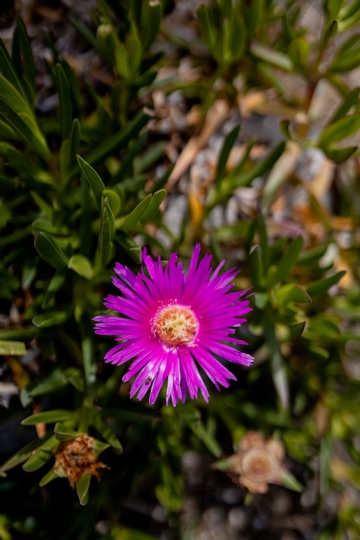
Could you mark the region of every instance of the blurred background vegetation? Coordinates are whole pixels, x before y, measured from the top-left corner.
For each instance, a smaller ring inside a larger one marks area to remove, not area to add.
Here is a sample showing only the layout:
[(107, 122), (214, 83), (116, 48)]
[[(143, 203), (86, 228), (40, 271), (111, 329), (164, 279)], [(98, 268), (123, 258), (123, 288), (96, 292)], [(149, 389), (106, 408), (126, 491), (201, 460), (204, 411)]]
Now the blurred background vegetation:
[[(96, 0), (5, 1), (0, 6), (0, 433), (0, 539), (206, 540), (211, 539), (356, 540), (360, 533), (360, 427), (358, 406), (360, 393), (359, 183), (360, 5), (359, 0), (207, 0)], [(115, 260), (137, 271), (142, 245), (165, 260), (176, 250), (186, 266), (196, 241), (217, 261), (242, 269), (235, 286), (240, 289), (251, 287), (252, 314), (239, 332), (255, 359), (253, 368), (232, 367), (238, 381), (220, 393), (211, 387), (210, 403), (199, 401), (166, 408), (163, 393), (154, 406), (129, 400), (129, 383), (120, 382), (125, 368), (102, 363), (112, 340), (93, 335), (92, 317), (104, 312), (101, 299), (113, 289), (110, 280)], [(265, 494), (253, 493), (226, 475), (230, 455), (242, 450), (252, 431), (286, 449), (281, 478)], [(112, 469), (97, 470), (100, 482), (87, 471), (72, 490), (59, 463), (63, 441), (73, 443), (78, 434), (94, 436), (92, 456)]]

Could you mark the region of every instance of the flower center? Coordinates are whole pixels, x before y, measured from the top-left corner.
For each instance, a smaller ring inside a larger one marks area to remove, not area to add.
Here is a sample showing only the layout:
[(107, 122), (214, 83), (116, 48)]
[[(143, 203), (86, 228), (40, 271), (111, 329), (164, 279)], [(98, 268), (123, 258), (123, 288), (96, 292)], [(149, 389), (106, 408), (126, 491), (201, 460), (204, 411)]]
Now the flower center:
[(190, 345), (193, 343), (198, 331), (199, 325), (198, 321), (193, 311), (188, 307), (176, 304), (162, 308), (155, 316), (152, 328), (154, 334), (166, 344), (171, 346), (184, 345)]
[(253, 448), (247, 452), (244, 456), (242, 460), (242, 466), (243, 472), (248, 479), (255, 481), (267, 481), (272, 474), (273, 476), (277, 469), (276, 464), (267, 451), (263, 449)]

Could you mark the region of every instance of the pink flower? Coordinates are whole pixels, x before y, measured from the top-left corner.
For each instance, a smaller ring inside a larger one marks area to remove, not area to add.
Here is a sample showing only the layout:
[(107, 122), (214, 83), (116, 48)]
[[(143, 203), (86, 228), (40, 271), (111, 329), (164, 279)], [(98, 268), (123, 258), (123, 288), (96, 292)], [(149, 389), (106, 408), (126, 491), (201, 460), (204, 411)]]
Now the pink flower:
[(95, 333), (102, 335), (113, 335), (120, 343), (106, 354), (104, 361), (119, 365), (132, 360), (129, 370), (123, 377), (124, 382), (136, 377), (131, 388), (130, 397), (137, 395), (141, 400), (151, 387), (149, 403), (154, 403), (167, 378), (166, 404), (171, 398), (174, 407), (179, 399), (185, 403), (187, 389), (192, 400), (197, 398), (199, 389), (207, 402), (209, 393), (198, 370), (199, 365), (219, 391), (219, 385), (229, 387), (228, 380), (236, 378), (214, 355), (235, 363), (248, 366), (252, 363), (252, 357), (225, 343), (226, 341), (236, 345), (247, 343), (231, 336), (245, 320), (244, 315), (251, 310), (247, 300), (238, 300), (247, 292), (228, 292), (235, 286), (231, 282), (238, 272), (233, 269), (220, 274), (224, 261), (213, 272), (210, 266), (212, 255), (205, 255), (199, 263), (200, 245), (196, 244), (187, 276), (178, 261), (176, 253), (172, 254), (164, 269), (160, 257), (156, 263), (143, 249), (142, 253), (144, 268), (135, 276), (128, 268), (116, 263), (113, 284), (122, 292), (121, 296), (108, 296), (103, 304), (110, 309), (119, 312), (122, 316), (105, 315), (96, 317)]

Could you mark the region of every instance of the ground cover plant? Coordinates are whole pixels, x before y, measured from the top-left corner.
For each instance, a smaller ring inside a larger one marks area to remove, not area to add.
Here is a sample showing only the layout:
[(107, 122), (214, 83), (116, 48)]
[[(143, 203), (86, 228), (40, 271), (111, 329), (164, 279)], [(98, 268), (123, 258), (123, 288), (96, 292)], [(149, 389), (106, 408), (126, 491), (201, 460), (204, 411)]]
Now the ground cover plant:
[(356, 86), (360, 60), (359, 1), (311, 2), (256, 0), (193, 2), (111, 0), (43, 2), (4, 4), (0, 46), (0, 459), (0, 539), (54, 538), (134, 540), (171, 539), (357, 539), (360, 531), (359, 479), (360, 433), (357, 408), (359, 397), (359, 169), (360, 88)]

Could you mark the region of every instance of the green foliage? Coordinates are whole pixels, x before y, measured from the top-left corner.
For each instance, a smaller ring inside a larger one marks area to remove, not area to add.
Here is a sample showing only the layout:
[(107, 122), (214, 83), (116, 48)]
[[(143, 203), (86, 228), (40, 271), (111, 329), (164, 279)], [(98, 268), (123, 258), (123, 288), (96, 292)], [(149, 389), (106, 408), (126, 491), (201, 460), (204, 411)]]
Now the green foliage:
[[(0, 427), (14, 416), (21, 419), (21, 433), (30, 434), (0, 468), (5, 493), (19, 492), (12, 468), (22, 466), (32, 496), (31, 524), (8, 504), (0, 518), (0, 538), (9, 539), (9, 526), (32, 538), (50, 538), (48, 529), (41, 529), (41, 501), (56, 499), (55, 485), (65, 484), (65, 471), (55, 465), (59, 445), (86, 435), (93, 437), (93, 453), (111, 464), (111, 472), (101, 471), (99, 484), (86, 471), (76, 482), (77, 502), (66, 500), (71, 522), (63, 538), (96, 538), (95, 525), (106, 513), (110, 539), (151, 538), (145, 533), (123, 526), (123, 501), (147, 488), (166, 510), (169, 524), (178, 535), (186, 488), (181, 467), (182, 456), (189, 451), (211, 455), (220, 470), (227, 452), (246, 432), (258, 430), (283, 440), (287, 453), (298, 465), (302, 479), (283, 471), (282, 485), (297, 492), (311, 479), (317, 482), (317, 504), (320, 509), (334, 491), (342, 502), (332, 522), (323, 525), (319, 538), (359, 537), (358, 505), (347, 496), (347, 488), (360, 489), (357, 471), (360, 464), (357, 409), (359, 383), (349, 367), (357, 358), (360, 295), (357, 228), (359, 221), (358, 152), (356, 137), (360, 129), (359, 88), (350, 88), (347, 76), (360, 62), (360, 36), (342, 34), (359, 23), (360, 2), (323, 1), (324, 26), (310, 49), (307, 31), (298, 22), (301, 10), (290, 0), (283, 11), (273, 0), (212, 1), (199, 6), (196, 17), (199, 32), (195, 41), (168, 31), (163, 13), (172, 10), (171, 2), (99, 0), (90, 26), (72, 17), (72, 24), (98, 54), (111, 79), (100, 91), (85, 83), (55, 49), (47, 67), (59, 105), (46, 119), (36, 108), (38, 85), (32, 47), (23, 21), (18, 17), (10, 55), (0, 39), (0, 269), (2, 313), (21, 312), (0, 330), (0, 353), (20, 394), (11, 399), (9, 412), (1, 406)], [(94, 335), (92, 318), (104, 312), (103, 297), (114, 293), (111, 283), (112, 267), (117, 260), (137, 272), (143, 243), (166, 261), (173, 250), (188, 261), (195, 238), (217, 261), (242, 259), (242, 275), (234, 280), (236, 289), (252, 288), (249, 324), (236, 331), (256, 359), (252, 369), (234, 368), (239, 382), (217, 395), (211, 391), (209, 406), (201, 400), (166, 408), (163, 391), (154, 407), (129, 401), (127, 384), (121, 382), (124, 368), (103, 363), (110, 341)], [(202, 149), (206, 144), (207, 117), (217, 99), (226, 102), (227, 110), (242, 111), (221, 141), (218, 158), (207, 171), (208, 177), (199, 190), (193, 173), (188, 189), (189, 214), (184, 215), (176, 233), (162, 217), (168, 189), (174, 190), (172, 156), (188, 138)], [(155, 106), (157, 90), (166, 97), (176, 91), (183, 93), (185, 106), (200, 105), (199, 137), (192, 123), (164, 137), (154, 126), (162, 118)], [(323, 185), (302, 177), (296, 164), (313, 151), (339, 173), (333, 194), (336, 216), (325, 202)], [(253, 113), (278, 117), (279, 135), (264, 151), (257, 139), (246, 135), (246, 121)], [(339, 96), (338, 105), (319, 129), (318, 96), (324, 85), (332, 85)], [(162, 67), (177, 69), (185, 55), (195, 70), (182, 79), (179, 73), (166, 79), (157, 76)], [(241, 203), (234, 220), (213, 226), (213, 211), (230, 209), (234, 200)], [(307, 201), (295, 219), (288, 192), (297, 189), (306, 191)], [(157, 52), (162, 42), (169, 41), (175, 52), (169, 60)], [(301, 96), (286, 81), (295, 75), (304, 84)], [(33, 368), (31, 350), (38, 350), (38, 368)], [(234, 165), (233, 155), (245, 139), (240, 157)], [(252, 94), (260, 95), (259, 105), (251, 103)], [(246, 203), (256, 191), (256, 204)], [(323, 60), (335, 48), (330, 61)], [(344, 239), (351, 236), (350, 248)]]

